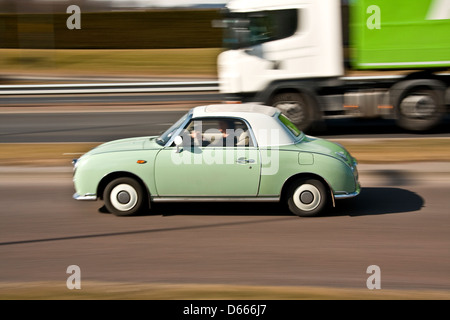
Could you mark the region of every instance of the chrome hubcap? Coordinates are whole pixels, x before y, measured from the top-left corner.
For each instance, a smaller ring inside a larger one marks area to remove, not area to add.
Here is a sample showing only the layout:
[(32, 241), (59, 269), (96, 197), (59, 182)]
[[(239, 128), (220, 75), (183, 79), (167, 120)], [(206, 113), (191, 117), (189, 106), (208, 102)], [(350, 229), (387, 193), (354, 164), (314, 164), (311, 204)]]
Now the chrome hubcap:
[(133, 208), (137, 203), (138, 199), (138, 195), (135, 189), (131, 186), (127, 184), (122, 184), (115, 186), (112, 190), (110, 194), (110, 199), (111, 203), (117, 210), (122, 211), (127, 211)]
[(314, 201), (314, 195), (309, 191), (303, 191), (300, 195), (300, 201), (305, 204), (309, 204)]
[(317, 187), (311, 184), (304, 184), (296, 189), (293, 195), (293, 200), (295, 205), (300, 209), (304, 211), (309, 211), (313, 210), (318, 207), (321, 201), (321, 197), (320, 192)]
[(117, 195), (117, 199), (119, 203), (124, 204), (128, 203), (129, 202), (131, 198), (128, 192), (126, 191), (120, 191)]

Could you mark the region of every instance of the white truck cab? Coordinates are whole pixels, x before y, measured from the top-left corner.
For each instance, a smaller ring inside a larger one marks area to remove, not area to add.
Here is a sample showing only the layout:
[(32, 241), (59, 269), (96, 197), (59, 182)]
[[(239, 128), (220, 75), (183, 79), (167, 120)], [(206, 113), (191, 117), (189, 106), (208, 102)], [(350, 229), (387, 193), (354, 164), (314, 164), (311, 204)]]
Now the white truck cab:
[[(223, 42), (226, 49), (218, 57), (218, 73), (220, 90), (227, 100), (236, 100), (244, 102), (257, 102), (277, 107), (303, 130), (308, 130), (315, 123), (323, 119), (337, 117), (381, 117), (397, 119), (398, 124), (408, 130), (427, 130), (439, 123), (446, 111), (450, 78), (448, 73), (440, 74), (450, 66), (450, 46), (447, 38), (450, 33), (450, 19), (427, 20), (426, 13), (420, 5), (428, 5), (428, 0), (417, 0), (418, 7), (409, 5), (406, 0), (400, 0), (394, 4), (380, 0), (363, 0), (350, 2), (338, 0), (231, 0), (227, 4), (223, 19), (224, 35)], [(426, 42), (431, 30), (444, 35), (443, 44)], [(349, 69), (365, 72), (356, 76), (348, 74)], [(427, 61), (415, 61), (414, 52)], [(395, 14), (400, 7), (403, 11), (402, 16)], [(418, 28), (423, 28), (423, 36), (417, 33)], [(409, 17), (404, 21), (389, 21)], [(400, 34), (397, 27), (406, 33)], [(378, 57), (389, 60), (378, 61)], [(436, 51), (440, 56), (433, 56)]]

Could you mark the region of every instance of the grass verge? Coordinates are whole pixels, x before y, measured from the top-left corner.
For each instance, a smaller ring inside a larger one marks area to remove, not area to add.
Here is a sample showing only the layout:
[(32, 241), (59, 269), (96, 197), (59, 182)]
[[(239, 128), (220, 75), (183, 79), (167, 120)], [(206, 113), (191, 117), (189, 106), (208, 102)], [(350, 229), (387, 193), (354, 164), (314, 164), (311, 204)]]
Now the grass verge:
[(345, 146), (348, 151), (357, 159), (359, 163), (387, 163), (432, 161), (439, 162), (450, 161), (450, 138), (413, 138), (395, 139), (349, 139), (348, 140), (330, 139)]
[[(450, 160), (450, 138), (425, 138), (421, 139), (409, 138), (408, 139), (346, 140), (333, 139), (333, 141), (338, 142), (345, 146), (358, 161), (360, 163), (371, 163), (378, 164), (387, 163), (416, 162), (427, 161), (444, 162)], [(70, 166), (72, 159), (80, 156), (101, 143), (0, 143), (0, 165), (7, 166), (18, 166), (22, 165), (35, 166)]]
[(217, 72), (216, 61), (221, 49), (213, 48), (194, 48), (192, 49), (153, 49), (131, 50), (82, 50), (22, 49), (0, 49), (0, 70), (4, 73), (8, 73), (17, 75), (24, 74), (43, 74), (47, 76), (105, 76), (133, 76), (137, 77), (144, 76), (175, 76), (179, 77), (188, 76), (216, 77)]
[(14, 143), (12, 144), (4, 143), (0, 145), (0, 165), (5, 166), (70, 166), (72, 159), (80, 157), (80, 156), (101, 143)]
[(406, 299), (413, 300), (448, 300), (450, 296), (449, 291), (427, 290), (391, 290), (381, 289), (377, 290), (342, 288), (314, 287), (253, 286), (188, 284), (158, 284), (89, 282), (83, 281), (79, 290), (69, 290), (64, 282), (0, 283), (0, 300), (7, 300), (123, 300), (249, 300), (402, 300)]

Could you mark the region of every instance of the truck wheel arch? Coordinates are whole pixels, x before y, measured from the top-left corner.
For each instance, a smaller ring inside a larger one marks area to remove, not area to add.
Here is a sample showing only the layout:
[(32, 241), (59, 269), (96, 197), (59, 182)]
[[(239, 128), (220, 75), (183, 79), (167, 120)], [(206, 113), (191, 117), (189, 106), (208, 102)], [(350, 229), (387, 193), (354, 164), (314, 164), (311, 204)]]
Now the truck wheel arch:
[(304, 119), (299, 122), (294, 119), (287, 114), (285, 115), (288, 117), (302, 130), (305, 131), (309, 130), (314, 124), (322, 119), (322, 112), (320, 109), (320, 104), (318, 100), (316, 95), (312, 89), (308, 88), (280, 87), (270, 90), (270, 95), (264, 100), (266, 104), (272, 106), (276, 107), (276, 104), (281, 101), (287, 97), (297, 101), (301, 104), (306, 108), (303, 115)]

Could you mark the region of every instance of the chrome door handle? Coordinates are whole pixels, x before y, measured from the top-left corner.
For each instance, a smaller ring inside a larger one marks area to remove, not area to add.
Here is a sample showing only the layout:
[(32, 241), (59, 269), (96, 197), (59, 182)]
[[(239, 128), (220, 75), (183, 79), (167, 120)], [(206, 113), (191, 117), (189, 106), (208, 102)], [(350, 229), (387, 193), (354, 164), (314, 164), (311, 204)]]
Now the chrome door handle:
[(256, 161), (253, 159), (246, 159), (248, 158), (240, 157), (242, 158), (238, 158), (236, 161), (236, 163), (241, 164), (246, 164), (253, 163)]

